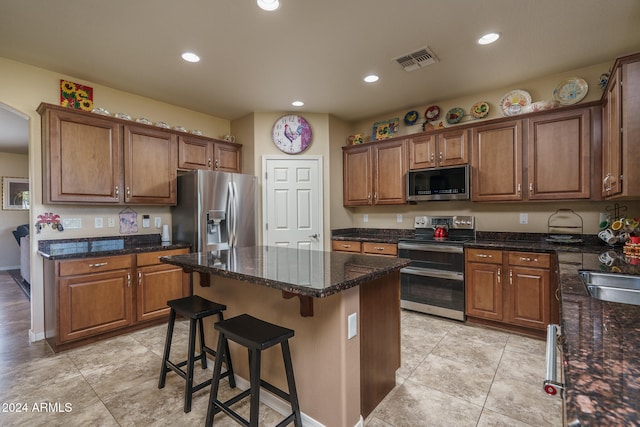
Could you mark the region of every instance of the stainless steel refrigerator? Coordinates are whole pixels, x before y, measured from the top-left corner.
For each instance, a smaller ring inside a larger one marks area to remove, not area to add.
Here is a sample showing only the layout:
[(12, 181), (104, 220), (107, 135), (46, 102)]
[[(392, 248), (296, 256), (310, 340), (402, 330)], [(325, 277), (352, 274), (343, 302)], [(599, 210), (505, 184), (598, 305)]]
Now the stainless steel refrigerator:
[(251, 175), (201, 170), (195, 170), (177, 177), (177, 205), (172, 208), (172, 240), (191, 242), (193, 252), (204, 252), (224, 250), (236, 247), (255, 246), (257, 239), (257, 192), (256, 177)]

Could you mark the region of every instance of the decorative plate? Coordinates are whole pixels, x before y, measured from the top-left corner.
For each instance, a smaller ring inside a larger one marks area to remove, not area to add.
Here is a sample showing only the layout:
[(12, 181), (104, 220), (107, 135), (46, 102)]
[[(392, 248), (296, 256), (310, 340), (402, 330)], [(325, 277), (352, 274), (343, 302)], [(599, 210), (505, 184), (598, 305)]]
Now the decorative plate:
[(142, 117), (143, 118), (137, 118), (135, 121), (138, 123), (149, 125), (153, 124), (151, 122), (151, 121), (146, 118)]
[(303, 152), (311, 145), (312, 137), (312, 131), (309, 123), (302, 116), (295, 114), (290, 114), (283, 116), (276, 120), (272, 129), (272, 139), (277, 148), (283, 152), (289, 154), (297, 154)]
[(437, 120), (440, 116), (440, 109), (439, 107), (434, 105), (427, 108), (425, 112), (425, 117), (427, 121), (433, 121)]
[(557, 101), (562, 105), (572, 105), (581, 101), (586, 95), (588, 91), (588, 84), (584, 79), (575, 77), (563, 80), (557, 85), (553, 91), (553, 99)]
[(408, 126), (414, 125), (419, 117), (419, 113), (417, 111), (413, 110), (412, 110), (405, 115), (404, 119), (404, 123)]
[(514, 90), (504, 95), (500, 101), (499, 105), (502, 112), (504, 116), (511, 116), (516, 115), (521, 113), (521, 108), (532, 103), (532, 98), (530, 94), (526, 91), (522, 90)]
[(478, 119), (486, 117), (489, 113), (490, 108), (488, 102), (482, 101), (483, 102), (478, 102), (473, 105), (470, 110), (471, 113), (474, 118)]
[(455, 124), (459, 122), (461, 122), (460, 121), (464, 115), (464, 111), (462, 108), (457, 107), (450, 109), (446, 114), (446, 119), (447, 123), (451, 124)]
[(372, 135), (374, 140), (381, 140), (394, 137), (398, 130), (399, 118), (395, 118), (385, 121), (381, 121), (374, 123)]

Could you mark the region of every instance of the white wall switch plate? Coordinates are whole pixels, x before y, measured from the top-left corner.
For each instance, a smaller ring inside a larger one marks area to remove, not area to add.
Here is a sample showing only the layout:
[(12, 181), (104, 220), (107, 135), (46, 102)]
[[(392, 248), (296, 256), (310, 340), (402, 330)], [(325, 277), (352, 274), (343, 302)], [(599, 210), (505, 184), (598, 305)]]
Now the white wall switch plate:
[(367, 223), (369, 219), (368, 216), (368, 214), (364, 214), (363, 219), (364, 223)]
[(348, 339), (351, 339), (357, 335), (357, 313), (353, 313), (348, 316)]
[(110, 217), (107, 220), (107, 225), (110, 229), (111, 228), (115, 227), (115, 219)]
[(149, 228), (150, 226), (150, 220), (149, 215), (143, 215), (142, 227), (145, 228)]
[(96, 217), (94, 220), (94, 228), (103, 228), (103, 218), (101, 217)]
[(64, 229), (78, 229), (82, 228), (82, 219), (80, 218), (69, 218), (65, 219), (62, 219), (62, 224)]
[(397, 214), (397, 223), (402, 223), (403, 221), (403, 214)]
[(162, 224), (161, 219), (161, 217), (154, 217), (154, 224), (155, 228), (160, 229)]
[(521, 224), (528, 224), (528, 214), (526, 213), (520, 213), (519, 222)]

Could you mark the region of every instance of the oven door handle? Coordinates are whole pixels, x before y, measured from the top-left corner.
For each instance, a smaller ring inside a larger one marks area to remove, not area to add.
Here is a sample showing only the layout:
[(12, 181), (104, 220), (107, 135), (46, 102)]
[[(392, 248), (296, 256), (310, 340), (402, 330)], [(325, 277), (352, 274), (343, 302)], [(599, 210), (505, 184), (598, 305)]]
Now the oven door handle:
[(560, 330), (560, 326), (556, 324), (549, 324), (547, 328), (546, 359), (546, 374), (543, 383), (543, 387), (545, 392), (550, 395), (556, 395), (564, 389), (564, 384), (557, 381), (557, 345), (558, 337), (561, 335)]
[(429, 252), (461, 253), (463, 253), (464, 249), (462, 245), (458, 246), (455, 246), (443, 244), (428, 244), (419, 243), (421, 244), (398, 242), (398, 249), (413, 250)]
[(450, 280), (463, 281), (464, 277), (462, 273), (444, 271), (440, 270), (429, 269), (421, 268), (406, 267), (399, 270), (403, 274), (415, 275), (427, 277), (432, 277), (446, 279)]

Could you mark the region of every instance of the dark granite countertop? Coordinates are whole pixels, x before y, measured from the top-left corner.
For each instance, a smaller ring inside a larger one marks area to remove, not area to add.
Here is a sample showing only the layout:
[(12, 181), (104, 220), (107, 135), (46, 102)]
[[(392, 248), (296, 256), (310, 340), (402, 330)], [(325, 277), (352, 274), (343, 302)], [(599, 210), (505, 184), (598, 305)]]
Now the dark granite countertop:
[(331, 240), (348, 240), (365, 242), (388, 243), (392, 244), (397, 243), (400, 238), (413, 238), (416, 232), (412, 229), (387, 229), (365, 228), (348, 228), (344, 229), (338, 229), (332, 230)]
[(86, 258), (102, 256), (124, 255), (129, 254), (186, 248), (190, 248), (190, 244), (185, 242), (162, 242), (160, 234), (152, 234), (150, 235), (118, 236), (71, 239), (47, 240), (38, 241), (38, 253), (46, 259), (52, 260)]
[(336, 252), (327, 252), (263, 246), (254, 246), (220, 251), (213, 253), (193, 253), (160, 258), (162, 262), (179, 266), (189, 270), (232, 278), (269, 287), (303, 296), (318, 297), (325, 297), (378, 278), (397, 270), (409, 264), (410, 260), (406, 259)]

